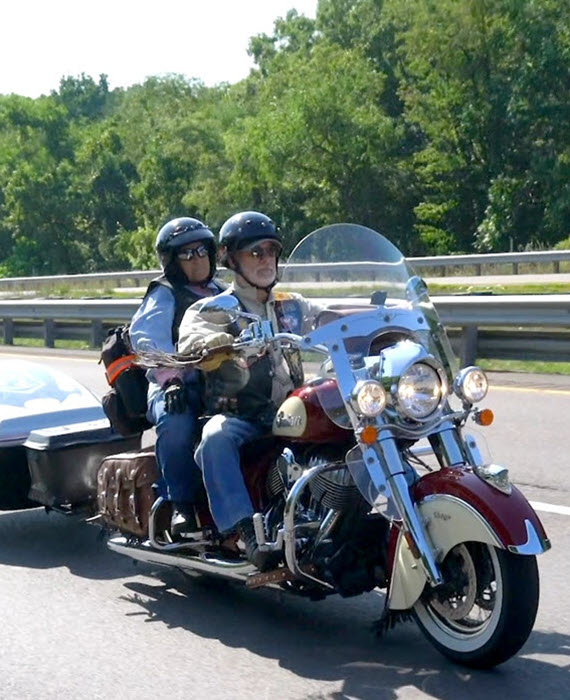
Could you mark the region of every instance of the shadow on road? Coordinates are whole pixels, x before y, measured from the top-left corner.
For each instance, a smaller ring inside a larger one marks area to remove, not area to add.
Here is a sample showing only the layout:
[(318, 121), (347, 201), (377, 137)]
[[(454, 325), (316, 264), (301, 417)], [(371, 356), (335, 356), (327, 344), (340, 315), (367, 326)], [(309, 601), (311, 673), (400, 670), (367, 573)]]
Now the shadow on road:
[[(132, 580), (133, 569), (131, 560), (110, 553), (98, 537), (98, 529), (72, 519), (38, 510), (0, 514), (0, 565), (38, 569), (66, 566), (73, 575), (96, 580), (126, 579), (124, 600), (129, 603), (127, 615), (140, 617), (148, 623), (159, 622), (171, 628), (180, 628), (205, 639), (215, 639), (228, 648), (245, 649), (262, 658), (273, 660), (281, 667), (302, 678), (336, 684), (342, 689), (334, 694), (306, 696), (306, 700), (344, 700), (350, 698), (365, 700), (390, 700), (400, 697), (415, 697), (420, 693), (442, 700), (455, 700), (468, 694), (471, 700), (487, 700), (498, 695), (522, 699), (540, 697), (556, 700), (568, 697), (570, 652), (570, 634), (534, 631), (519, 656), (489, 672), (471, 671), (450, 663), (430, 646), (413, 623), (401, 624), (378, 641), (372, 633), (371, 624), (380, 614), (384, 598), (375, 593), (345, 600), (335, 597), (316, 603), (271, 590), (249, 591), (241, 585), (205, 576), (192, 578), (170, 570), (159, 570), (159, 577)], [(251, 669), (231, 667), (223, 671), (230, 679), (232, 673), (251, 674)], [(150, 566), (141, 565), (137, 572), (144, 576), (154, 572)], [(280, 698), (299, 697), (282, 691)]]
[[(364, 700), (387, 700), (402, 697), (402, 689), (409, 689), (412, 698), (419, 691), (442, 700), (455, 700), (468, 694), (471, 700), (487, 700), (497, 694), (519, 698), (544, 697), (551, 699), (566, 698), (569, 685), (570, 635), (534, 631), (519, 656), (491, 671), (472, 671), (453, 664), (440, 655), (423, 637), (414, 623), (403, 623), (379, 640), (373, 634), (369, 625), (379, 614), (384, 598), (374, 593), (348, 600), (333, 598), (316, 603), (271, 591), (251, 591), (226, 582), (205, 577), (192, 579), (170, 572), (163, 572), (159, 583), (126, 582), (125, 586), (131, 591), (124, 599), (133, 603), (132, 615), (147, 615), (147, 622), (159, 621), (173, 628), (182, 628), (205, 638), (214, 638), (230, 648), (244, 648), (262, 657), (276, 660), (281, 667), (307, 679), (342, 683), (342, 691), (331, 695), (312, 695), (309, 700), (357, 698)], [(247, 669), (235, 669), (239, 674)]]
[(47, 513), (42, 508), (23, 511), (11, 512), (0, 512), (0, 565), (42, 569), (66, 566), (73, 574), (83, 577), (103, 580), (131, 576), (133, 571), (131, 562), (122, 558), (111, 556), (103, 541), (99, 541), (100, 530), (73, 517), (54, 513)]

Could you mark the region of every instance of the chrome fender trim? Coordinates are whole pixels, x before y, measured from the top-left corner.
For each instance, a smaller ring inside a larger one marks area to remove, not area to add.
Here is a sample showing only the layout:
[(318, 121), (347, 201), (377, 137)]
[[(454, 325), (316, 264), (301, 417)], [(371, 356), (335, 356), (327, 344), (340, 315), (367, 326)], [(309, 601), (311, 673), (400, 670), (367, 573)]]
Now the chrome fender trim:
[[(455, 545), (468, 541), (476, 541), (500, 548), (504, 548), (496, 533), (475, 508), (459, 498), (444, 494), (437, 494), (426, 498), (415, 506), (425, 526), (436, 551), (436, 560), (439, 564)], [(402, 533), (399, 534), (388, 596), (388, 608), (396, 610), (403, 610), (411, 608), (421, 594), (427, 581), (423, 568), (413, 555)]]
[(544, 539), (540, 537), (533, 524), (527, 519), (525, 519), (525, 523), (527, 535), (527, 540), (524, 544), (518, 545), (509, 545), (507, 550), (513, 553), (523, 555), (536, 555), (541, 554), (547, 551), (551, 548), (551, 543), (548, 538)]

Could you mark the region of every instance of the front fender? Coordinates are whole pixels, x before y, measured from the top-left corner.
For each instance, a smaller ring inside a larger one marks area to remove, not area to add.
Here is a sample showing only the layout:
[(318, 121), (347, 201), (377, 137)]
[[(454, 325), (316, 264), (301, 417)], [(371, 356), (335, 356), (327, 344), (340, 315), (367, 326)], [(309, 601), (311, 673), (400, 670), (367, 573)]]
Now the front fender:
[[(489, 525), (503, 547), (515, 551), (528, 544), (527, 520), (536, 532), (540, 541), (548, 542), (544, 528), (537, 515), (521, 492), (513, 486), (510, 494), (503, 493), (481, 479), (469, 467), (459, 467), (455, 468), (444, 468), (423, 477), (412, 487), (413, 499), (419, 503), (436, 496), (448, 496), (457, 498), (472, 507)], [(545, 544), (539, 551), (527, 552), (529, 554), (538, 554), (550, 547)], [(458, 523), (450, 523), (454, 528)]]
[[(453, 547), (463, 542), (475, 541), (506, 549), (515, 553), (532, 555), (541, 553), (550, 547), (545, 531), (537, 515), (519, 490), (513, 487), (510, 495), (500, 492), (482, 480), (469, 468), (445, 468), (421, 478), (412, 488), (412, 494), (429, 539), (433, 546), (437, 561), (441, 562)], [(400, 533), (394, 555), (388, 605), (392, 609), (408, 609), (417, 601), (427, 581), (424, 569), (412, 553), (404, 536)]]

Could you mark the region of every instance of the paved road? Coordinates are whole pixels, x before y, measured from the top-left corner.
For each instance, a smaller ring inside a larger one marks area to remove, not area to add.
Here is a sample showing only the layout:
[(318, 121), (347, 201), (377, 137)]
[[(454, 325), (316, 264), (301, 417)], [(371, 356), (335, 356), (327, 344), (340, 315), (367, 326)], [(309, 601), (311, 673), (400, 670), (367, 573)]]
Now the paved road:
[[(131, 562), (106, 550), (95, 528), (38, 510), (0, 514), (0, 599), (2, 603), (2, 652), (0, 656), (0, 699), (32, 698), (169, 699), (283, 698), (289, 700), (431, 698), (454, 700), (458, 697), (487, 700), (498, 695), (516, 698), (567, 698), (570, 678), (570, 602), (566, 594), (570, 572), (570, 516), (542, 510), (540, 514), (553, 543), (553, 550), (539, 558), (541, 578), (541, 604), (535, 630), (520, 655), (492, 672), (471, 672), (446, 662), (423, 638), (413, 623), (400, 625), (379, 642), (370, 634), (369, 625), (378, 613), (382, 598), (375, 593), (349, 600), (333, 599), (317, 603), (285, 597), (270, 591), (250, 591), (205, 577), (191, 579), (175, 572), (160, 573), (147, 566), (134, 567)], [(523, 385), (511, 375), (498, 375), (487, 403), (496, 413), (496, 422), (486, 434), (496, 461), (506, 463), (529, 498), (540, 503), (570, 507), (570, 491), (567, 483), (570, 382), (560, 378), (526, 377)], [(95, 390), (105, 390), (100, 371), (92, 361), (47, 352), (34, 353), (53, 366), (62, 367)]]

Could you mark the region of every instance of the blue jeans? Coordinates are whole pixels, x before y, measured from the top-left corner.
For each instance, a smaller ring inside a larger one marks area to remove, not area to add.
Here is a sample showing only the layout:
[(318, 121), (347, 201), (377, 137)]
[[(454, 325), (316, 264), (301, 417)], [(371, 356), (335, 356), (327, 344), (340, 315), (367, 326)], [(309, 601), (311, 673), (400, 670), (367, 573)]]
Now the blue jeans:
[(186, 384), (186, 394), (189, 407), (184, 413), (170, 414), (165, 411), (164, 390), (157, 390), (149, 400), (148, 418), (155, 425), (157, 438), (155, 448), (158, 465), (163, 477), (157, 484), (159, 494), (169, 500), (179, 503), (194, 503), (198, 494), (202, 488), (202, 476), (194, 459), (194, 446), (196, 435), (199, 398), (195, 384)]
[(254, 512), (250, 498), (241, 472), (239, 447), (246, 442), (263, 434), (262, 428), (250, 422), (232, 416), (216, 415), (208, 421), (204, 427), (201, 440), (195, 454), (196, 460), (202, 471), (210, 506), (210, 510), (219, 531), (223, 532), (232, 529), (240, 520), (252, 516)]

